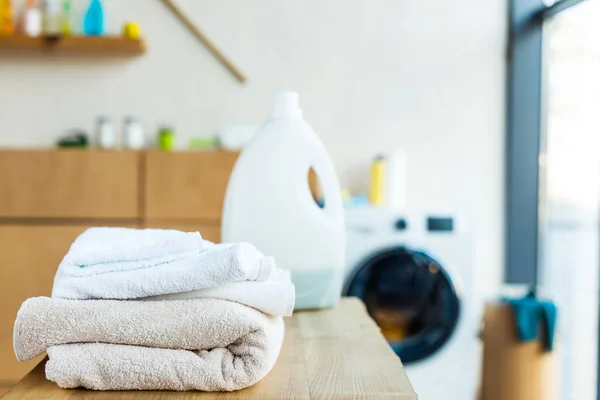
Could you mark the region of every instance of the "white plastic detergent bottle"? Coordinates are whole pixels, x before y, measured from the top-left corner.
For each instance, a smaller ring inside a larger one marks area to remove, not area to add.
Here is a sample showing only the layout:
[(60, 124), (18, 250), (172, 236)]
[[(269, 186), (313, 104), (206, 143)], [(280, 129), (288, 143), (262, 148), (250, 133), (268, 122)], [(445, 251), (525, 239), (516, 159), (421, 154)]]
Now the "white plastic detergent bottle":
[[(265, 255), (273, 256), (278, 267), (291, 270), (296, 292), (296, 309), (329, 307), (337, 303), (341, 294), (345, 264), (345, 232), (343, 207), (339, 184), (333, 164), (322, 143), (308, 123), (304, 121), (298, 103), (298, 94), (294, 92), (279, 92), (270, 116), (243, 150), (236, 163), (227, 188), (222, 223), (222, 238), (224, 242), (248, 242), (254, 245)], [(308, 177), (310, 168), (314, 170), (322, 187), (324, 205), (320, 206), (314, 201), (309, 185)]]

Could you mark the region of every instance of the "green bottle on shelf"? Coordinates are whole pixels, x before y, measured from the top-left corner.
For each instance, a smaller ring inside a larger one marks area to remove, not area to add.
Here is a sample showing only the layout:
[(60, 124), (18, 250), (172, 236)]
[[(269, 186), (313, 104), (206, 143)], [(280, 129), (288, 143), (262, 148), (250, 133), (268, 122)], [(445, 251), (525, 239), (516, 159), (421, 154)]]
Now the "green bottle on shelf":
[(160, 129), (158, 137), (158, 147), (162, 150), (170, 151), (174, 148), (175, 139), (175, 135), (173, 129), (166, 127)]
[(63, 0), (62, 5), (62, 12), (60, 20), (60, 24), (61, 32), (63, 36), (68, 36), (72, 34), (72, 25), (71, 18), (72, 0)]

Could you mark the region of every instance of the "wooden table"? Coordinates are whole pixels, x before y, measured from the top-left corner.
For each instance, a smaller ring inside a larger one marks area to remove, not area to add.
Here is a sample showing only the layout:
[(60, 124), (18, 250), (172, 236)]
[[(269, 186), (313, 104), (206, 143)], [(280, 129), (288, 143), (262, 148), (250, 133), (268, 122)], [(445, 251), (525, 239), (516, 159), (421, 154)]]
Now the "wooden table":
[(139, 400), (190, 400), (227, 399), (244, 400), (325, 399), (329, 400), (346, 399), (380, 399), (413, 400), (417, 399), (399, 359), (387, 344), (378, 327), (370, 317), (361, 301), (354, 298), (344, 298), (337, 307), (328, 310), (299, 312), (286, 319), (286, 335), (281, 354), (274, 368), (267, 377), (257, 384), (244, 390), (226, 393), (180, 392), (102, 392), (79, 389), (63, 390), (45, 378), (43, 361), (4, 396), (3, 400)]

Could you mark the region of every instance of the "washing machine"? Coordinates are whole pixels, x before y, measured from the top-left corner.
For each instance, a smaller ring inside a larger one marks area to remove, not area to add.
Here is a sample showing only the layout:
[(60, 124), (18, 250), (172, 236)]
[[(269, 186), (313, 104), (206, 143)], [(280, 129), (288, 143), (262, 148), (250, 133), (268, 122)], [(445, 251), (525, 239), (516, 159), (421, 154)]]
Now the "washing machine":
[(474, 271), (472, 239), (465, 218), (453, 213), (400, 212), (369, 207), (346, 209), (348, 267), (346, 273), (344, 295), (360, 297), (391, 346), (401, 360), (420, 400), (475, 400), (479, 377), (479, 353), (478, 332), (482, 302), (476, 300), (472, 279)]

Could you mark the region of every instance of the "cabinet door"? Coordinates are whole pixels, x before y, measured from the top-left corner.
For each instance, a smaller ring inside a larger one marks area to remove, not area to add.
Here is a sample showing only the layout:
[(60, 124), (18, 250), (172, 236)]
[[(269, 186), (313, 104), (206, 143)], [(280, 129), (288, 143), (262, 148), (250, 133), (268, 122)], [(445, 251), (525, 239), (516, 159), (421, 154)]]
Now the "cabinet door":
[(134, 219), (138, 217), (138, 174), (140, 157), (137, 152), (117, 151), (74, 150), (1, 150), (0, 155), (0, 217), (19, 218), (126, 218)]
[(166, 220), (220, 220), (225, 193), (230, 175), (236, 161), (238, 153), (214, 151), (216, 152), (149, 152), (145, 154), (145, 198), (144, 217), (149, 219)]
[(13, 328), (16, 314), (23, 301), (30, 297), (41, 296), (50, 296), (53, 283), (53, 279), (59, 263), (68, 250), (71, 243), (85, 228), (81, 226), (23, 226), (5, 225), (0, 227), (0, 298), (1, 302), (0, 313), (0, 385), (9, 385), (16, 382), (38, 363), (41, 358), (21, 363), (17, 362), (13, 349)]

